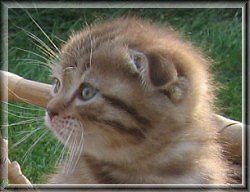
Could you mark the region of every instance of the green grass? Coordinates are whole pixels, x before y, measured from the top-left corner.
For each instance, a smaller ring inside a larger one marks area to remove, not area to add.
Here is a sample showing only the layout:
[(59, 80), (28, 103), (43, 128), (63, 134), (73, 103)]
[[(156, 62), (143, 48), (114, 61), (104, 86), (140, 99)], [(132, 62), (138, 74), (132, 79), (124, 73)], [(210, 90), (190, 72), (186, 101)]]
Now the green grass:
[[(211, 67), (215, 77), (215, 81), (219, 83), (222, 88), (217, 93), (218, 99), (216, 103), (221, 113), (226, 116), (237, 120), (241, 120), (242, 94), (242, 80), (241, 37), (241, 9), (90, 9), (28, 9), (28, 11), (55, 43), (60, 47), (61, 40), (66, 40), (71, 33), (80, 29), (87, 23), (100, 22), (122, 16), (127, 15), (138, 15), (144, 18), (150, 19), (162, 25), (166, 26), (170, 25), (181, 33), (184, 38), (190, 40), (214, 61)], [(35, 145), (34, 149), (28, 153), (29, 155), (25, 161), (24, 156), (35, 141), (45, 132), (46, 128), (39, 121), (34, 123), (26, 123), (22, 125), (17, 125), (9, 127), (9, 144), (10, 148), (24, 136), (28, 134), (21, 131), (30, 131), (42, 126), (42, 129), (19, 145), (9, 151), (9, 156), (11, 160), (16, 160), (20, 163), (24, 173), (33, 183), (42, 183), (44, 175), (52, 172), (60, 153), (61, 147), (56, 151), (56, 142), (52, 135), (49, 134)], [(52, 46), (35, 24), (32, 22), (27, 13), (27, 9), (9, 9), (9, 56), (9, 71), (20, 75), (26, 78), (44, 82), (50, 83), (49, 72), (44, 67), (35, 65), (22, 59), (27, 59), (42, 60), (38, 56), (19, 50), (22, 49), (32, 51), (36, 53), (41, 54), (40, 50), (21, 28), (34, 34), (44, 41), (47, 45)], [(30, 105), (14, 103), (15, 106), (9, 105), (9, 124), (19, 122), (44, 115), (44, 111), (35, 107)], [(29, 109), (18, 108), (19, 106), (24, 107)]]

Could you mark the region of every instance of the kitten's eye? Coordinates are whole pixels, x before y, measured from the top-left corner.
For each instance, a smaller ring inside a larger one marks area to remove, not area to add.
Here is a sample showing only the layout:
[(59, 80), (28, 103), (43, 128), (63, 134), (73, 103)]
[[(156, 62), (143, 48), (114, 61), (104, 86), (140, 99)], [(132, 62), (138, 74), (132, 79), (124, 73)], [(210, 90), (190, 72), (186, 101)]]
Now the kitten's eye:
[(138, 55), (136, 55), (133, 60), (134, 65), (136, 66), (138, 70), (141, 69), (143, 60), (142, 56)]
[(59, 80), (55, 78), (54, 80), (53, 87), (54, 88), (52, 88), (54, 93), (57, 93), (59, 91), (61, 84), (60, 86), (60, 81)]
[(80, 98), (85, 101), (92, 99), (96, 94), (97, 93), (97, 89), (96, 89), (89, 84), (85, 83), (84, 82), (81, 94), (81, 97)]

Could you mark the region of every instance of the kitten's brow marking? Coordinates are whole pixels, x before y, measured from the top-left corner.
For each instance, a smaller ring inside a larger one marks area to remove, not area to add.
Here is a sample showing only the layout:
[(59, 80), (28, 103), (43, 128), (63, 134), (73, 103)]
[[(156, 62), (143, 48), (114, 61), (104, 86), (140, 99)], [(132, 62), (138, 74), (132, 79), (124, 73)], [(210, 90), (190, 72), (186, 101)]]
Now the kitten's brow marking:
[(145, 117), (141, 116), (136, 110), (134, 107), (130, 106), (123, 101), (118, 98), (113, 97), (115, 96), (102, 95), (104, 99), (106, 99), (113, 107), (121, 109), (125, 111), (139, 123), (144, 125), (146, 126), (150, 126), (151, 124), (150, 120)]
[(76, 69), (76, 67), (72, 66), (68, 67), (67, 67), (63, 69), (63, 73), (65, 73)]
[(76, 91), (75, 91), (70, 99), (69, 103), (71, 103), (77, 96), (81, 91), (83, 88), (83, 83), (81, 83), (81, 84)]

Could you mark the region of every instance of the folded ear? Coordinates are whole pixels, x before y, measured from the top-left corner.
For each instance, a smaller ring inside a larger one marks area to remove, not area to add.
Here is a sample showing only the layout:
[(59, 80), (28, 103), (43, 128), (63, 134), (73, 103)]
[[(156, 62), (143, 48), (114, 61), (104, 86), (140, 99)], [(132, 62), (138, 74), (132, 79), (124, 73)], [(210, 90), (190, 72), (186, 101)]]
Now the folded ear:
[(183, 100), (187, 94), (188, 90), (188, 81), (186, 77), (182, 76), (180, 77), (178, 77), (177, 81), (174, 82), (167, 87), (165, 88), (160, 90), (163, 94), (167, 96), (169, 99), (175, 103), (177, 103)]
[(139, 72), (142, 73), (140, 74), (150, 82), (147, 82), (153, 85), (153, 86), (160, 87), (173, 80), (177, 77), (177, 73), (173, 63), (172, 63), (159, 55), (151, 53), (146, 53), (146, 54), (137, 51), (131, 50), (130, 52), (130, 56), (135, 69)]
[(180, 77), (174, 64), (169, 58), (166, 58), (159, 54), (155, 53), (145, 53), (133, 50), (130, 50), (130, 56), (133, 67), (140, 75), (144, 83), (145, 84), (150, 85), (162, 92), (172, 100), (177, 102), (183, 99), (186, 91), (187, 83), (187, 79), (184, 77)]

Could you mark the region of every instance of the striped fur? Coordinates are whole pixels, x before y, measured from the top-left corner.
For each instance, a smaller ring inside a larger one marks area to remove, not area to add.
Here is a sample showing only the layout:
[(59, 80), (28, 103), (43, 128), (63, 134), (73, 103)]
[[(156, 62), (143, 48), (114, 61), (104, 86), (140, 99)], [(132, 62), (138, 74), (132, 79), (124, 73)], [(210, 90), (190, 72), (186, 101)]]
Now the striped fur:
[[(122, 18), (111, 22), (90, 27), (73, 35), (62, 48), (59, 64), (54, 66), (53, 73), (61, 82), (61, 87), (48, 104), (48, 111), (56, 112), (57, 118), (50, 119), (47, 113), (46, 118), (47, 123), (59, 138), (71, 149), (79, 148), (77, 155), (74, 149), (75, 164), (70, 173), (64, 174), (61, 167), (49, 182), (53, 183), (139, 183), (150, 184), (154, 183), (167, 184), (221, 184), (226, 182), (226, 163), (223, 159), (220, 147), (216, 141), (216, 128), (211, 119), (213, 113), (212, 108), (213, 98), (208, 63), (199, 52), (191, 44), (180, 39), (177, 33), (167, 28), (157, 26), (149, 22), (134, 18)], [(84, 102), (80, 96), (83, 89), (83, 83), (90, 85), (98, 92), (90, 99)], [(73, 127), (62, 124), (67, 116), (74, 118), (77, 123)], [(65, 135), (57, 133), (61, 128), (68, 130)], [(65, 73), (65, 69), (73, 66), (73, 70)], [(83, 148), (73, 146), (84, 144)], [(68, 134), (72, 130), (72, 136)], [(83, 139), (79, 136), (83, 134)]]

